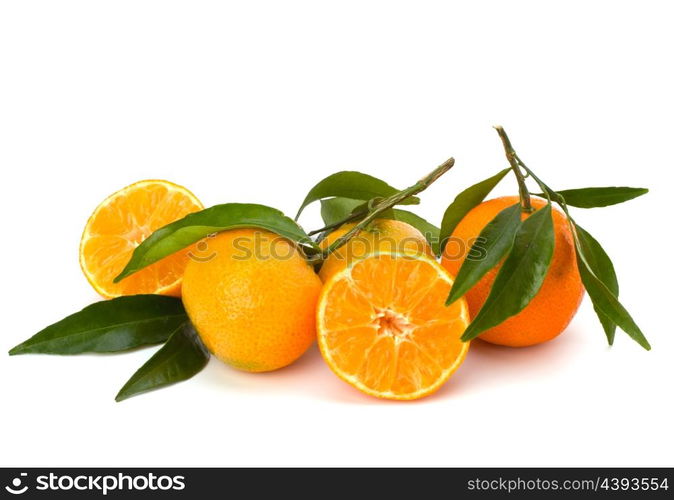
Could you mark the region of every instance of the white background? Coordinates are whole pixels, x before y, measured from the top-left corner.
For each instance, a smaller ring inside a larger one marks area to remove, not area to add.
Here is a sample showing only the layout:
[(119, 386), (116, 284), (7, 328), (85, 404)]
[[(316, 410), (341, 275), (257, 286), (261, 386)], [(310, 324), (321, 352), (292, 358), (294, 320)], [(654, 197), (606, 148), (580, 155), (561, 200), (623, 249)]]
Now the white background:
[[(293, 214), (307, 190), (323, 176), (344, 168), (366, 171), (404, 188), (453, 154), (457, 167), (425, 193), (419, 213), (437, 224), (456, 192), (506, 166), (493, 123), (504, 124), (524, 161), (556, 189), (597, 185), (648, 186), (652, 193), (628, 204), (590, 211), (575, 209), (576, 219), (600, 239), (617, 265), (623, 300), (650, 339), (654, 350), (645, 352), (621, 332), (610, 349), (587, 299), (566, 333), (546, 345), (518, 350), (475, 343), (464, 365), (437, 395), (414, 403), (385, 402), (365, 397), (333, 376), (314, 348), (292, 367), (270, 374), (240, 374), (214, 360), (193, 380), (117, 404), (112, 397), (154, 349), (119, 355), (65, 357), (0, 355), (0, 465), (509, 465), (513, 466), (674, 465), (672, 423), (673, 339), (671, 321), (671, 216), (673, 153), (672, 7), (670, 2), (443, 2), (381, 2), (29, 1), (3, 1), (0, 8), (0, 152), (2, 233), (0, 302), (2, 321), (0, 348), (4, 352), (48, 324), (98, 299), (77, 267), (78, 240), (89, 213), (109, 193), (142, 178), (165, 178), (188, 186), (208, 205), (233, 201), (261, 202)], [(302, 219), (309, 229), (319, 225), (317, 205)], [(499, 193), (517, 194), (509, 176)]]

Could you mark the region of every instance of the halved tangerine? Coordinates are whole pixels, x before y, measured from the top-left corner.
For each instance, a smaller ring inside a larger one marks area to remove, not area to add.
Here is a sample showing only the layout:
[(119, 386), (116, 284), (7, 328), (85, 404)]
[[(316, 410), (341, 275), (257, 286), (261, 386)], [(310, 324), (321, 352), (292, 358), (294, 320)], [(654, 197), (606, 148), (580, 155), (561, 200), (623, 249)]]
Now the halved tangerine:
[(401, 400), (410, 400), (429, 395), (441, 387), (461, 364), (470, 344), (459, 340), (469, 323), (468, 307), (463, 298), (448, 306), (444, 304), (454, 280), (437, 262), (427, 257), (384, 252), (368, 256), (336, 274), (325, 285), (320, 295), (317, 313), (318, 342), (323, 357), (333, 371), (342, 379), (363, 392), (377, 397)]
[(122, 271), (137, 246), (154, 231), (191, 213), (203, 209), (201, 202), (186, 188), (164, 180), (144, 180), (123, 188), (106, 198), (95, 210), (88, 220), (81, 239), (79, 254), (80, 265), (87, 279), (99, 294), (106, 298), (135, 294), (159, 294), (180, 296), (182, 277), (188, 258), (189, 249), (173, 254), (117, 283), (112, 280)]

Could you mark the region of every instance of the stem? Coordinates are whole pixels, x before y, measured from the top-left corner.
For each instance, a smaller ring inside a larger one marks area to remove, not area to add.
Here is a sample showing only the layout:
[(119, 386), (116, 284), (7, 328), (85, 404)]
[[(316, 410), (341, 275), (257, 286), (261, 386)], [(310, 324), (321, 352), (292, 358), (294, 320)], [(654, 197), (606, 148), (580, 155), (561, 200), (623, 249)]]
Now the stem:
[(562, 198), (555, 193), (539, 178), (535, 175), (531, 169), (530, 169), (516, 156), (519, 165), (524, 169), (528, 176), (531, 176), (541, 189), (546, 196), (550, 199), (553, 194), (557, 198)]
[(350, 222), (359, 218), (363, 216), (367, 212), (359, 212), (353, 213), (341, 220), (318, 229), (306, 233), (310, 236), (332, 229), (339, 227), (344, 224)]
[[(518, 183), (520, 197), (523, 209), (527, 212), (532, 212), (533, 210), (531, 205), (530, 194), (526, 186), (525, 179), (520, 168), (520, 162), (510, 140), (502, 126), (496, 125), (498, 126), (494, 126), (502, 141), (506, 156), (515, 175)], [(531, 172), (527, 169), (529, 173)]]
[(381, 214), (382, 213), (410, 197), (415, 195), (423, 191), (454, 166), (454, 158), (450, 158), (416, 183), (408, 188), (398, 192), (391, 196), (382, 200), (374, 206), (367, 216), (346, 233), (337, 239), (319, 254), (313, 258), (323, 260), (347, 242)]

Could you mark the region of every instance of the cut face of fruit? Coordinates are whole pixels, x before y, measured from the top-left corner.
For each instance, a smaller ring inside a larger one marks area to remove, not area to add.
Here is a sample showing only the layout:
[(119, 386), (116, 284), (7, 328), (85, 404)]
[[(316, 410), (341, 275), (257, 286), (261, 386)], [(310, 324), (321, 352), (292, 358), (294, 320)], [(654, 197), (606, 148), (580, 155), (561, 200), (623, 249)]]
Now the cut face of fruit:
[(413, 256), (397, 253), (377, 253), (357, 262), (333, 276), (325, 285), (320, 296), (317, 313), (318, 342), (322, 355), (332, 370), (342, 379), (365, 393), (378, 397), (403, 400), (420, 398), (434, 392), (444, 383), (463, 361), (469, 346), (459, 339), (470, 322), (465, 300), (461, 299), (448, 306), (443, 305), (453, 282), (451, 276), (435, 261), (423, 256)]
[(136, 247), (154, 231), (191, 213), (203, 209), (201, 202), (187, 189), (164, 180), (147, 180), (135, 183), (109, 196), (98, 206), (87, 222), (80, 245), (80, 264), (85, 275), (97, 292), (106, 298), (135, 294), (148, 294), (152, 293), (179, 296), (182, 277), (188, 258), (188, 249), (165, 258), (116, 284), (112, 281), (122, 270)]

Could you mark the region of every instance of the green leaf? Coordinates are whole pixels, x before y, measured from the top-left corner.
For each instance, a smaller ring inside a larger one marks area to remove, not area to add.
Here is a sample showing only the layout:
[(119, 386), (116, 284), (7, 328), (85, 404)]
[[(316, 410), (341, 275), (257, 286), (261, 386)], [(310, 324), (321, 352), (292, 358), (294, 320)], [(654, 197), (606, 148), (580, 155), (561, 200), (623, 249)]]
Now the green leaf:
[(362, 200), (357, 200), (339, 197), (321, 200), (321, 216), (326, 226), (335, 224), (345, 219), (354, 212), (355, 209), (363, 205)]
[[(389, 197), (400, 191), (382, 180), (364, 173), (353, 171), (342, 171), (331, 175), (318, 182), (308, 193), (298, 211), (295, 220), (297, 220), (306, 206), (315, 201), (327, 198), (336, 197), (340, 197), (358, 200), (367, 200), (377, 197)], [(419, 204), (419, 197), (411, 197), (402, 202), (402, 204)]]
[(408, 224), (414, 227), (422, 233), (427, 240), (432, 249), (433, 253), (438, 257), (440, 253), (440, 240), (439, 235), (440, 229), (436, 226), (430, 223), (421, 217), (409, 211), (398, 209), (393, 209), (393, 213), (395, 219)]
[(607, 338), (609, 345), (613, 345), (615, 337), (616, 324), (597, 307), (593, 304), (593, 308), (603, 328)]
[[(378, 197), (370, 200), (354, 210), (354, 214), (358, 214), (364, 212), (369, 213), (375, 209), (376, 205), (382, 201), (382, 197)], [(378, 218), (383, 219), (396, 220), (395, 209), (391, 207), (378, 213)]]
[(155, 344), (165, 341), (173, 330), (187, 318), (180, 299), (157, 295), (133, 295), (95, 303), (47, 327), (29, 339), (10, 350), (9, 355), (32, 353), (59, 354), (102, 353), (124, 351), (142, 346)]
[[(405, 210), (397, 209), (393, 209), (391, 214), (384, 213), (380, 214), (380, 218), (392, 218), (406, 223), (411, 225), (420, 231), (427, 239), (435, 255), (439, 255), (439, 228), (414, 213)], [(325, 225), (331, 225), (345, 219), (355, 211), (364, 206), (363, 201), (337, 197), (325, 200), (321, 200), (321, 214)]]
[(503, 210), (491, 221), (485, 226), (472, 246), (457, 275), (446, 302), (447, 306), (461, 297), (469, 290), (491, 269), (500, 262), (503, 257), (508, 254), (513, 245), (515, 236), (521, 224), (521, 205), (518, 203)]
[(185, 248), (210, 234), (226, 230), (240, 228), (257, 228), (270, 231), (303, 245), (315, 248), (315, 244), (298, 224), (278, 210), (264, 205), (232, 203), (213, 206), (204, 210), (190, 214), (179, 220), (160, 228), (152, 234), (135, 249), (130, 260), (122, 272), (115, 278), (114, 283), (172, 254)]
[(510, 170), (510, 167), (499, 172), (493, 176), (478, 183), (466, 189), (457, 195), (455, 199), (448, 207), (444, 213), (441, 225), (440, 234), (441, 250), (443, 250), (447, 240), (451, 235), (459, 223), (470, 210), (482, 202), (485, 198)]
[[(606, 286), (613, 295), (617, 298), (619, 294), (619, 286), (615, 270), (611, 260), (597, 240), (589, 233), (581, 227), (575, 224), (576, 233), (581, 247), (587, 263), (589, 267), (597, 278)], [(616, 324), (607, 317), (597, 306), (593, 304), (596, 313), (603, 327), (610, 346), (612, 345), (615, 337)]]
[(138, 370), (134, 374), (121, 389), (115, 398), (118, 402), (140, 393), (159, 388), (189, 379), (205, 367), (210, 357), (209, 353), (202, 343), (193, 327), (189, 321), (183, 321), (173, 332), (164, 346), (160, 349)]
[(466, 341), (474, 338), (484, 331), (497, 325), (524, 309), (538, 292), (545, 278), (554, 250), (554, 231), (550, 203), (532, 214), (521, 224), (514, 241), (512, 249), (498, 272), (489, 295), (479, 312), (463, 334), (462, 340)]
[(594, 306), (597, 309), (609, 320), (614, 323), (619, 327), (641, 346), (649, 351), (651, 347), (643, 333), (629, 313), (607, 286), (595, 275), (590, 266), (588, 258), (579, 242), (580, 241), (576, 241), (576, 250), (577, 262), (582, 282), (591, 299)]
[[(622, 187), (591, 187), (558, 191), (555, 193), (562, 196), (567, 205), (582, 208), (586, 208), (603, 207), (617, 204), (631, 200), (647, 193), (648, 189), (644, 188)], [(537, 196), (545, 197), (542, 193)]]

